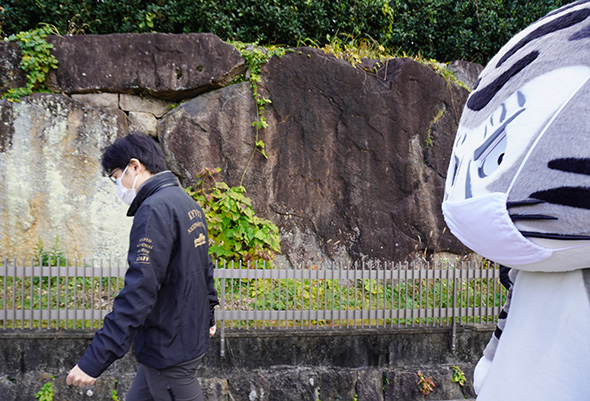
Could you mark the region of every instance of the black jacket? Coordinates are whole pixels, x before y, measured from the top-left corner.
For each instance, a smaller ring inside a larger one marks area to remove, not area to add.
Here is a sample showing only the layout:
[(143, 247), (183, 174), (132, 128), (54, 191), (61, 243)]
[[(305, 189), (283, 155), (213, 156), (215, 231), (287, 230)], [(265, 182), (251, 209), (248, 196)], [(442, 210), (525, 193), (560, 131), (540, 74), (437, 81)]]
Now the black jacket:
[(97, 377), (113, 362), (124, 355), (134, 343), (136, 357), (139, 362), (151, 367), (161, 369), (194, 359), (204, 354), (209, 344), (209, 327), (215, 324), (212, 310), (218, 301), (213, 279), (213, 265), (208, 254), (208, 237), (204, 213), (195, 201), (180, 187), (176, 178), (171, 172), (167, 171), (155, 175), (143, 183), (127, 214), (135, 217), (131, 231), (128, 258), (129, 267), (125, 277), (125, 287), (115, 299), (112, 312), (105, 317), (103, 326), (95, 335), (88, 349), (77, 365), (91, 377)]

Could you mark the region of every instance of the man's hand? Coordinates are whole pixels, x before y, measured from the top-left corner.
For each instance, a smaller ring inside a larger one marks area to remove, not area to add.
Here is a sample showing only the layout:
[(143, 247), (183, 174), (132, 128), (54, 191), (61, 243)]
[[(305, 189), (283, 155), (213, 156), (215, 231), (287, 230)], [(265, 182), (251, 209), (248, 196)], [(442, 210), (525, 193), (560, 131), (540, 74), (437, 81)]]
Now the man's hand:
[(212, 326), (211, 326), (209, 330), (210, 337), (213, 337), (216, 332), (216, 325)]
[(95, 384), (96, 379), (88, 375), (83, 371), (76, 365), (69, 373), (66, 379), (66, 385), (72, 385), (77, 386), (81, 388)]

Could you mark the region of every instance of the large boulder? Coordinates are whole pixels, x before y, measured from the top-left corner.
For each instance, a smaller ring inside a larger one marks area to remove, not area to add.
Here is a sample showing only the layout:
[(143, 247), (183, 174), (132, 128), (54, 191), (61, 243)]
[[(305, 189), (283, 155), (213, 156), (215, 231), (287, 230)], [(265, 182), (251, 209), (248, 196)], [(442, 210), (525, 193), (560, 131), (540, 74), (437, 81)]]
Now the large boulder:
[(62, 95), (38, 94), (24, 98), (18, 103), (0, 100), (0, 209), (0, 249), (2, 257), (26, 257), (34, 255), (40, 238), (43, 243), (44, 250), (51, 252), (52, 247), (69, 257), (86, 257), (95, 256), (118, 259), (125, 256), (128, 246), (128, 235), (132, 219), (124, 218), (127, 207), (115, 196), (115, 187), (102, 173), (100, 158), (102, 151), (119, 136), (127, 134), (126, 116), (122, 111), (89, 106)]
[(209, 33), (193, 34), (163, 34), (121, 34), (65, 36), (48, 36), (47, 41), (55, 46), (51, 53), (58, 59), (59, 68), (49, 72), (47, 86), (56, 92), (75, 93), (108, 92), (135, 94), (150, 94), (161, 98), (175, 101), (193, 97), (206, 91), (225, 86), (244, 71), (245, 63), (238, 50)]
[(247, 83), (233, 85), (186, 102), (162, 118), (158, 127), (159, 138), (171, 167), (188, 186), (195, 181), (195, 175), (204, 167), (222, 167), (225, 181), (232, 185), (244, 184), (258, 213), (276, 223), (280, 228), (283, 251), (294, 265), (304, 260), (404, 260), (418, 253), (446, 250), (461, 252), (465, 249), (446, 231), (440, 208), (448, 160), (462, 107), (468, 94), (466, 90), (449, 82), (425, 65), (408, 59), (392, 59), (367, 69), (353, 67), (348, 63), (318, 50), (301, 48), (280, 58), (273, 58), (264, 66), (259, 91), (271, 100), (265, 112), (269, 127), (258, 134), (266, 145), (267, 160), (255, 151), (252, 161), (256, 132), (250, 123), (256, 119), (256, 107)]
[[(182, 179), (184, 185), (191, 185), (195, 180), (196, 174), (204, 167), (222, 167), (228, 177), (234, 177), (245, 167), (250, 156), (255, 135), (251, 123), (256, 117), (256, 108), (249, 83), (242, 82), (200, 96), (182, 104), (164, 116), (160, 121), (158, 127), (159, 138), (169, 168)], [(237, 185), (239, 177), (230, 181)], [(265, 208), (262, 204), (258, 207)]]

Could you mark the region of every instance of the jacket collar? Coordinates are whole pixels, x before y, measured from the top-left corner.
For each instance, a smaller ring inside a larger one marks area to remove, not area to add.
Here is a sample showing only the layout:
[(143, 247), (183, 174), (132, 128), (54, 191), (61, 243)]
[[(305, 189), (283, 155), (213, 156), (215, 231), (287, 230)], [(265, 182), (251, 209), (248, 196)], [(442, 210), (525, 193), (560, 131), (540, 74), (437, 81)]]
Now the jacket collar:
[(170, 170), (164, 171), (154, 175), (148, 179), (141, 185), (135, 198), (131, 204), (127, 212), (127, 216), (134, 216), (137, 210), (144, 200), (159, 190), (166, 187), (173, 186), (180, 186), (179, 182), (175, 175)]

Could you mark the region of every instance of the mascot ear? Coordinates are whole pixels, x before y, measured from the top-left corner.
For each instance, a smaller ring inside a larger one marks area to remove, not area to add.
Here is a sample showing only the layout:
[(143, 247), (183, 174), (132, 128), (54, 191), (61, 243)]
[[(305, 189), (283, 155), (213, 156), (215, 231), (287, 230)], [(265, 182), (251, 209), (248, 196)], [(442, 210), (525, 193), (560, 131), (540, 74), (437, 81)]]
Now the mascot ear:
[(442, 209), (446, 221), (452, 233), (474, 251), (493, 261), (524, 270), (556, 271), (590, 266), (590, 137), (590, 118), (586, 118), (590, 94), (590, 2), (578, 2), (558, 10), (535, 23), (511, 39), (489, 63), (479, 77), (477, 86), (467, 100), (458, 129), (449, 166)]

